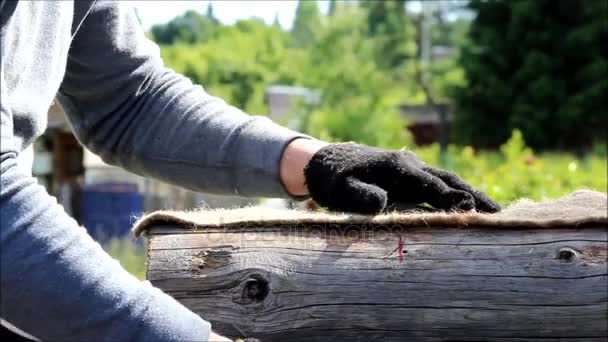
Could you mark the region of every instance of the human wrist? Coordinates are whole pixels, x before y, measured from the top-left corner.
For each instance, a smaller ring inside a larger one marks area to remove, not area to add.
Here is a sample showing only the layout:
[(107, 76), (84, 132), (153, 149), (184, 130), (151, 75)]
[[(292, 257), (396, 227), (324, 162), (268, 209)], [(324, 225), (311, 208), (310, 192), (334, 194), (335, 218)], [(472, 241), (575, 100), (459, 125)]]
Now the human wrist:
[(314, 139), (302, 138), (297, 138), (288, 144), (285, 148), (281, 158), (280, 167), (280, 178), (286, 192), (291, 196), (295, 197), (308, 195), (309, 193), (304, 174), (304, 169), (315, 153), (320, 149), (329, 143)]

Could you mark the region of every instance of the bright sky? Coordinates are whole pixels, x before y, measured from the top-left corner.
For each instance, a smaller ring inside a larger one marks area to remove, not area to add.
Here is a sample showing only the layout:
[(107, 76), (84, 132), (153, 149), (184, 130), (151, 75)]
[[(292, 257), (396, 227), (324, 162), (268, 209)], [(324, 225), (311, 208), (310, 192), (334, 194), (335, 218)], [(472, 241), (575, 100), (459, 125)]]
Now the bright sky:
[[(297, 0), (251, 1), (223, 0), (175, 1), (162, 1), (138, 0), (136, 1), (128, 1), (136, 7), (145, 29), (149, 29), (153, 25), (159, 23), (164, 23), (181, 14), (188, 10), (193, 9), (203, 13), (206, 11), (208, 3), (212, 3), (215, 16), (223, 23), (230, 24), (240, 19), (247, 19), (253, 17), (260, 17), (268, 23), (272, 23), (276, 14), (283, 28), (290, 28), (292, 23), (297, 5)], [(319, 2), (319, 7), (324, 13), (327, 11), (329, 2), (325, 0)]]

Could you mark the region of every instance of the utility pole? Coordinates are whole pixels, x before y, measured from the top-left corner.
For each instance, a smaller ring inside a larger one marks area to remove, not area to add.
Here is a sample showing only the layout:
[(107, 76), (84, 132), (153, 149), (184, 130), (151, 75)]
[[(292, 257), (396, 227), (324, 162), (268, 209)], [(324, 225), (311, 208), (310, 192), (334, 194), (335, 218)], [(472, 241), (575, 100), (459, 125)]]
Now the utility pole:
[(421, 14), (419, 26), (420, 34), (420, 40), (419, 42), (421, 51), (420, 54), (420, 69), (419, 82), (425, 94), (427, 104), (435, 109), (439, 117), (439, 130), (440, 160), (443, 161), (446, 154), (448, 142), (448, 134), (446, 109), (440, 104), (436, 103), (431, 92), (430, 87), (431, 78), (428, 69), (432, 60), (431, 53), (432, 49), (431, 32), (431, 16), (433, 11), (436, 7), (436, 3), (432, 1), (421, 1)]
[(421, 79), (424, 84), (428, 84), (429, 80), (429, 76), (427, 70), (429, 64), (431, 59), (431, 49), (430, 28), (430, 24), (429, 20), (430, 14), (430, 3), (426, 1), (421, 1), (421, 16), (420, 31), (421, 29), (420, 38), (420, 45), (421, 51), (420, 56), (422, 65), (421, 72)]

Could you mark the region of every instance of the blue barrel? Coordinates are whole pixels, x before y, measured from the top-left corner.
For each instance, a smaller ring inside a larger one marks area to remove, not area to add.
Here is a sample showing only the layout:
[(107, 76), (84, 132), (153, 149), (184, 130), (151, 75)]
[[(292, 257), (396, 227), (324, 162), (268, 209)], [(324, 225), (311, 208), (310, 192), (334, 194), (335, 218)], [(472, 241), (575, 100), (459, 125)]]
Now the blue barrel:
[(113, 238), (123, 238), (129, 234), (130, 229), (136, 218), (142, 214), (143, 210), (143, 196), (137, 190), (137, 185), (129, 183), (101, 183), (83, 187), (81, 201), (81, 212), (83, 223), (90, 235), (98, 241), (103, 242)]

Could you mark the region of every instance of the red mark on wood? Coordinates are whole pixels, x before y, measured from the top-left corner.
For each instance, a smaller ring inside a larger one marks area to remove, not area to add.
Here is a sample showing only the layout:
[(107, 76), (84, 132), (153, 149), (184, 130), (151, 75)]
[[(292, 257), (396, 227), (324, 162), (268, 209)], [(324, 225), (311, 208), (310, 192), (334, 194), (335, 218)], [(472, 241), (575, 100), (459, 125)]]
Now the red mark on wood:
[(402, 262), (403, 262), (404, 258), (403, 248), (404, 244), (401, 234), (399, 237), (398, 247), (398, 251), (399, 261)]

